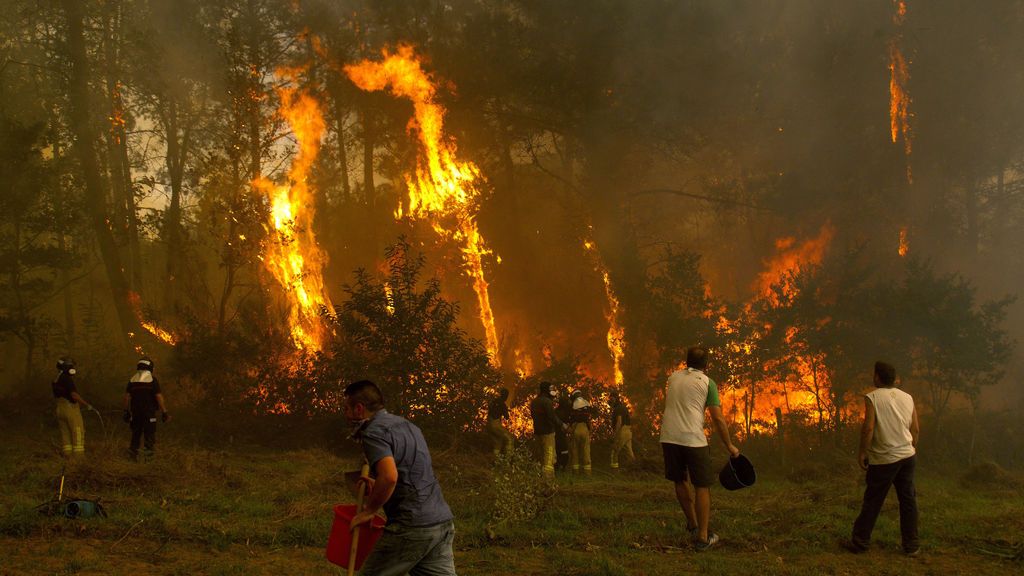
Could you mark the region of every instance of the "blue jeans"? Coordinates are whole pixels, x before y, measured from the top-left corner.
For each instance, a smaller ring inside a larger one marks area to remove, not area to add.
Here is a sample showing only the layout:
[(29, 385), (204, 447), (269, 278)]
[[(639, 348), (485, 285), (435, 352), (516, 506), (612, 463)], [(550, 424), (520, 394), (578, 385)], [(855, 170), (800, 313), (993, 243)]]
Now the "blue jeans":
[(452, 520), (435, 525), (424, 527), (408, 527), (397, 525), (388, 525), (361, 570), (362, 576), (401, 576), (407, 573), (411, 576), (456, 576), (453, 553), (454, 525)]

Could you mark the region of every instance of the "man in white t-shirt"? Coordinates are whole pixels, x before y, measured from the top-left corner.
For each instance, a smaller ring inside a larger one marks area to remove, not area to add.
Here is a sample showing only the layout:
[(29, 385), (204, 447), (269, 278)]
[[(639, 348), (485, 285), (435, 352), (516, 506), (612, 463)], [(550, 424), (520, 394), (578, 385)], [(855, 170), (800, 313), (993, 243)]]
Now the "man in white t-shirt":
[(854, 524), (852, 538), (846, 547), (853, 552), (863, 552), (868, 549), (872, 531), (890, 487), (895, 486), (899, 503), (900, 525), (903, 552), (909, 555), (916, 555), (919, 549), (918, 530), (918, 512), (914, 482), (914, 473), (916, 462), (916, 447), (919, 434), (918, 418), (913, 398), (907, 393), (895, 387), (895, 368), (886, 362), (876, 362), (874, 369), (874, 390), (865, 395), (865, 410), (857, 462), (866, 472), (866, 487), (861, 511)]
[[(706, 411), (710, 411), (712, 424), (732, 458), (738, 456), (740, 451), (730, 440), (728, 425), (723, 415), (716, 385), (704, 372), (707, 365), (707, 351), (699, 347), (692, 347), (687, 350), (687, 368), (675, 372), (668, 378), (665, 411), (662, 419), (660, 441), (663, 448), (666, 478), (674, 482), (677, 499), (687, 519), (687, 529), (694, 537), (696, 550), (705, 550), (718, 543), (718, 536), (708, 530), (710, 514), (710, 489), (715, 476), (711, 468), (710, 449), (704, 428)], [(693, 486), (695, 495), (690, 492), (687, 482), (688, 477)]]

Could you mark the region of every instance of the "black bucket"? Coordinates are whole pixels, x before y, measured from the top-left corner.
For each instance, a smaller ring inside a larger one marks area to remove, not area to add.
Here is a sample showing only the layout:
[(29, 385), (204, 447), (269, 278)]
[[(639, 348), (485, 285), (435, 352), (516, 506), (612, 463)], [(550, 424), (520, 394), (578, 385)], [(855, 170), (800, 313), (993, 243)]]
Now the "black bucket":
[(721, 470), (719, 475), (719, 479), (722, 486), (728, 490), (737, 490), (752, 486), (756, 481), (756, 474), (753, 466), (749, 459), (742, 454), (734, 458), (731, 458)]

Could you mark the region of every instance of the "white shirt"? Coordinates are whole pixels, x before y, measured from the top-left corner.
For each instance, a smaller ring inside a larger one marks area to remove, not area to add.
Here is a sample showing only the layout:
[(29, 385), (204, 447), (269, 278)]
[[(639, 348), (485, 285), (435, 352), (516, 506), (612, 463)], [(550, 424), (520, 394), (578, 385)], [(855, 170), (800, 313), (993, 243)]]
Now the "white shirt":
[(880, 387), (865, 395), (873, 405), (875, 413), (875, 428), (871, 444), (868, 448), (868, 464), (880, 465), (893, 463), (916, 454), (913, 442), (910, 427), (914, 410), (914, 402), (912, 396), (897, 388)]
[(692, 447), (700, 447), (709, 446), (705, 431), (705, 412), (707, 407), (720, 405), (716, 384), (702, 371), (690, 368), (674, 372), (669, 376), (666, 389), (665, 410), (661, 424), (660, 442)]

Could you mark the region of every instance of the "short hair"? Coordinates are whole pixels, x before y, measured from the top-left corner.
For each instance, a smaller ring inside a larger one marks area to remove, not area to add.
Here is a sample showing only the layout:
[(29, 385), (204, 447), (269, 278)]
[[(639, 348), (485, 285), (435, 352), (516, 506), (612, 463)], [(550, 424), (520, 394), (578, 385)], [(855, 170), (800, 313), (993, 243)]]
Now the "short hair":
[(345, 388), (344, 393), (345, 398), (350, 404), (355, 403), (362, 404), (368, 411), (373, 412), (380, 410), (384, 405), (384, 399), (381, 391), (377, 385), (369, 380), (361, 380), (350, 384)]
[(695, 346), (687, 349), (686, 361), (687, 367), (699, 370), (703, 370), (707, 367), (708, 359), (708, 353), (703, 347)]
[(881, 383), (885, 386), (891, 386), (895, 383), (896, 373), (895, 367), (891, 364), (881, 361), (876, 361), (874, 367), (874, 373), (878, 378)]
[(508, 389), (509, 388), (502, 387), (498, 389), (498, 394), (499, 398), (506, 399), (507, 399), (510, 393)]

